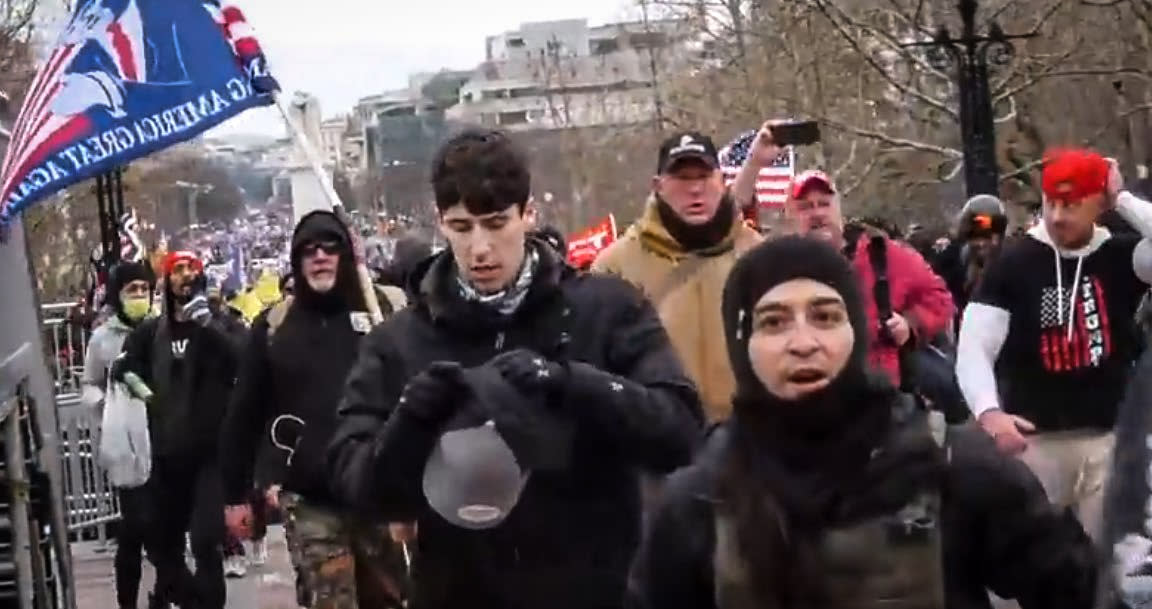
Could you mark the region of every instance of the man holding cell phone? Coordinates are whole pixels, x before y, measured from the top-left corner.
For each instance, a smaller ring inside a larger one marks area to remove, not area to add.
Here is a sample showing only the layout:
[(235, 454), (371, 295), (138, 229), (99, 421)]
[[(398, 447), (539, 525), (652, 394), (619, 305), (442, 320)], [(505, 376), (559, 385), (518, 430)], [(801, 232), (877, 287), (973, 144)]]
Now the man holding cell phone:
[[(800, 172), (793, 178), (785, 208), (785, 218), (788, 232), (824, 240), (841, 249), (852, 262), (860, 282), (870, 321), (869, 361), (873, 367), (885, 373), (896, 386), (907, 385), (912, 379), (901, 378), (901, 350), (910, 350), (931, 341), (949, 327), (955, 310), (951, 295), (946, 285), (916, 250), (892, 239), (881, 230), (871, 227), (860, 230), (845, 226), (839, 193), (831, 177), (818, 169)], [(819, 140), (819, 131), (812, 122), (769, 121), (764, 123), (750, 148), (744, 168), (733, 187), (734, 196), (740, 201), (753, 197), (756, 177), (761, 168), (768, 166), (783, 153), (785, 146), (809, 144)]]

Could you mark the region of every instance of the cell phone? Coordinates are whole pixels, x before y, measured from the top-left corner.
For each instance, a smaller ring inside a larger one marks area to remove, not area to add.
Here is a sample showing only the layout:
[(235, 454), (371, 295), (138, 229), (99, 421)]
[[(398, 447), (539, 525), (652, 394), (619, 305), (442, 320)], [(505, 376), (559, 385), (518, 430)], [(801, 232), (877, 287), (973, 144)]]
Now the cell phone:
[(819, 124), (815, 121), (796, 121), (771, 126), (772, 135), (775, 143), (780, 146), (809, 145), (819, 142), (821, 138)]

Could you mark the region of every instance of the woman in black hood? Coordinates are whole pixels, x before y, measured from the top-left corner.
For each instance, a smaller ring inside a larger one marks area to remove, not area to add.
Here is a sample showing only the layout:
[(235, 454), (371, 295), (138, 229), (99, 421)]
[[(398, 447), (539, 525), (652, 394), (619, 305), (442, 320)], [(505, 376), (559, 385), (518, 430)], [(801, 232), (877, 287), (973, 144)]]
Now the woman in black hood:
[(654, 514), (635, 565), (632, 590), (637, 605), (650, 609), (873, 609), (987, 609), (990, 605), (986, 589), (1019, 601), (1022, 608), (1090, 608), (1095, 580), (1091, 544), (1074, 518), (1054, 511), (1036, 480), (1020, 462), (1002, 457), (978, 432), (947, 430), (939, 416), (924, 411), (866, 368), (868, 326), (861, 294), (848, 261), (828, 244), (801, 237), (783, 237), (757, 246), (737, 261), (726, 283), (722, 308), (730, 360), (737, 382), (732, 419), (711, 434), (693, 465), (673, 475)]

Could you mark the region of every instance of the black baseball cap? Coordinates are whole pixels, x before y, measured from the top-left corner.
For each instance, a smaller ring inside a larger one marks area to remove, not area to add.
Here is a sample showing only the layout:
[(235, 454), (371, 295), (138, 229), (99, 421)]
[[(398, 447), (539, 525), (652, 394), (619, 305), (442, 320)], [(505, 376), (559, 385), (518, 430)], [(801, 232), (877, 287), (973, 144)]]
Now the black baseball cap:
[(681, 132), (673, 135), (664, 141), (659, 150), (657, 174), (665, 174), (678, 162), (687, 159), (699, 161), (714, 169), (719, 168), (718, 150), (711, 138), (698, 132)]

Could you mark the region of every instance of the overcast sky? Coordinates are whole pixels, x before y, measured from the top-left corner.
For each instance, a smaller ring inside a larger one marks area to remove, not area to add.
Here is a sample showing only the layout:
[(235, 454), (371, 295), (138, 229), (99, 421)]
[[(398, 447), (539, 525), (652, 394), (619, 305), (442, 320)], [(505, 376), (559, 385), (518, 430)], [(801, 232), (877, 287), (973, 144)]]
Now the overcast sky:
[[(581, 0), (577, 2), (538, 0), (241, 0), (237, 3), (244, 9), (265, 50), (273, 72), (287, 94), (302, 89), (319, 96), (324, 116), (348, 113), (356, 100), (366, 95), (406, 86), (408, 73), (448, 68), (468, 70), (484, 59), (484, 37), (517, 28), (523, 22), (586, 17), (592, 26), (621, 19), (636, 14), (632, 0)], [(242, 133), (283, 134), (283, 129), (275, 110), (259, 108), (227, 122), (211, 134)]]

